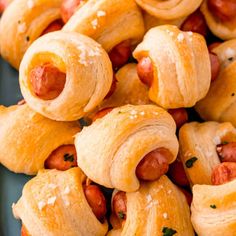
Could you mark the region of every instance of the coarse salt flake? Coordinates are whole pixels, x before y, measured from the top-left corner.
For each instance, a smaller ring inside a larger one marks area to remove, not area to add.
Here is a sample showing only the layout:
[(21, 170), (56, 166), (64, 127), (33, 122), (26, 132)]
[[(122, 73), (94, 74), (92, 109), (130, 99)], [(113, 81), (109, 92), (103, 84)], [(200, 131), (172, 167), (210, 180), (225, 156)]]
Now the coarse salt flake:
[(166, 213), (167, 212), (163, 213), (163, 218), (166, 219), (168, 218), (168, 214)]
[(27, 28), (25, 23), (22, 23), (18, 25), (18, 30), (21, 34), (22, 33), (26, 32)]
[(227, 48), (225, 51), (225, 53), (228, 58), (236, 56), (235, 55), (235, 50), (231, 48)]
[(57, 186), (56, 185), (51, 183), (50, 185), (49, 183), (49, 188), (54, 189), (56, 189)]
[(106, 14), (106, 12), (101, 10), (100, 9), (97, 13), (97, 16), (100, 17), (107, 15)]
[(39, 201), (41, 202), (38, 202), (38, 206), (39, 210), (42, 210), (46, 205), (47, 204), (43, 201)]
[(140, 115), (144, 116), (145, 114), (145, 112), (143, 111), (139, 113), (141, 114)]
[(136, 115), (137, 113), (137, 111), (135, 110), (131, 110), (130, 114), (132, 115)]
[(94, 19), (91, 23), (93, 27), (93, 29), (96, 29), (98, 24), (98, 20), (96, 19)]
[(64, 191), (64, 194), (69, 194), (70, 192), (70, 188), (67, 186)]
[(184, 40), (184, 34), (183, 33), (179, 33), (177, 37), (177, 40), (180, 42)]
[(49, 198), (47, 202), (49, 205), (54, 205), (54, 204), (56, 200), (56, 196)]
[(28, 0), (27, 3), (28, 8), (31, 9), (35, 6), (35, 4), (33, 0)]

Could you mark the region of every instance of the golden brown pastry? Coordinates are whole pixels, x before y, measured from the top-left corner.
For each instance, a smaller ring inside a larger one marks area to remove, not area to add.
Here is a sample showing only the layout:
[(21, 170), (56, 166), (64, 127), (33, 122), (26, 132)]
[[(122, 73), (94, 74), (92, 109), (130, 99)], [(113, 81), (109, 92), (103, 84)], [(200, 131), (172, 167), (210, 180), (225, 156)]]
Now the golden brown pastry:
[(236, 129), (229, 123), (206, 122), (202, 123), (194, 122), (183, 125), (179, 133), (179, 142), (180, 146), (179, 155), (184, 165), (185, 171), (191, 185), (200, 184), (212, 184), (211, 179), (212, 172), (215, 167), (220, 163), (220, 159), (217, 153), (216, 147), (220, 144), (227, 142), (236, 142)]
[[(113, 74), (111, 63), (107, 54), (101, 46), (93, 40), (80, 34), (72, 32), (62, 32), (61, 31), (47, 34), (36, 40), (27, 51), (22, 61), (20, 69), (20, 85), (22, 94), (30, 107), (43, 115), (54, 120), (67, 121), (76, 120), (82, 117), (87, 113), (90, 112), (102, 101), (109, 91), (112, 82)], [(45, 83), (45, 77), (47, 80)]]
[(6, 10), (2, 16), (0, 23), (0, 49), (2, 57), (7, 61), (14, 67), (18, 69), (22, 58), (25, 52), (31, 43), (38, 38), (49, 25), (56, 20), (60, 19), (60, 7), (62, 0), (53, 0), (49, 1), (45, 0), (18, 0), (12, 2)]
[(128, 104), (137, 105), (141, 105), (153, 103), (149, 100), (148, 93), (148, 89), (140, 80), (137, 74), (136, 65), (137, 64), (131, 63), (133, 64), (128, 64), (121, 68), (116, 74), (117, 83), (116, 85), (116, 89), (112, 96), (107, 99), (105, 99), (101, 105), (99, 107), (103, 109), (103, 108), (112, 107), (116, 107)]
[(12, 171), (17, 173), (36, 174), (38, 170), (44, 168), (44, 163), (48, 156), (57, 148), (62, 145), (71, 144), (74, 142), (73, 137), (80, 129), (78, 122), (58, 122), (50, 120), (33, 111), (26, 105), (8, 107), (0, 106), (0, 136), (1, 144), (0, 163)]
[[(178, 142), (175, 133), (176, 126), (174, 121), (171, 116), (163, 109), (154, 105), (127, 105), (122, 107), (116, 108), (102, 118), (97, 120), (91, 125), (83, 129), (82, 132), (76, 135), (75, 142), (78, 158), (78, 165), (91, 180), (104, 186), (111, 188), (116, 188), (128, 192), (134, 191), (138, 189), (140, 185), (139, 180), (142, 176), (141, 173), (137, 172), (137, 168), (147, 155), (153, 151), (157, 150), (157, 154), (161, 161), (157, 167), (157, 172), (159, 171), (161, 176), (168, 168), (168, 164), (175, 160), (178, 150)], [(162, 149), (162, 153), (158, 153), (158, 149)], [(151, 176), (154, 180), (156, 177)]]
[(170, 20), (175, 19), (181, 18), (182, 17), (187, 16), (196, 10), (200, 5), (202, 1), (203, 0), (194, 0), (190, 1), (186, 0), (164, 0), (166, 1), (160, 0), (136, 0), (137, 4), (151, 15), (152, 15), (160, 19)]
[(191, 206), (191, 210), (192, 214), (191, 219), (193, 225), (196, 232), (199, 236), (207, 236), (211, 235), (218, 236), (231, 236), (235, 235), (236, 229), (236, 207), (235, 203), (236, 197), (236, 180), (234, 180), (225, 184), (217, 186), (201, 185), (195, 185), (193, 188), (193, 201)]
[(85, 181), (85, 177), (79, 168), (73, 168), (67, 171), (61, 171), (53, 170), (40, 172), (36, 177), (31, 180), (24, 186), (22, 196), (16, 204), (13, 204), (13, 213), (16, 218), (21, 220), (29, 235), (36, 236), (46, 235), (57, 236), (61, 235), (76, 236), (105, 236), (108, 229), (108, 225), (106, 219), (102, 224), (95, 216), (86, 199), (82, 185)]
[[(134, 57), (139, 61), (139, 72), (146, 69), (144, 68), (148, 66), (147, 64), (141, 64), (143, 59), (148, 59), (149, 66), (151, 71), (149, 76), (150, 82), (149, 96), (152, 101), (167, 109), (171, 108), (190, 107), (205, 96), (210, 86), (211, 73), (209, 55), (205, 40), (201, 35), (194, 33), (180, 31), (176, 26), (170, 25), (164, 25), (153, 28), (147, 32), (142, 43), (139, 44), (133, 53)], [(141, 65), (144, 66), (142, 69)]]
[(182, 17), (177, 19), (169, 20), (161, 19), (149, 14), (146, 12), (143, 13), (143, 14), (145, 26), (146, 31), (147, 31), (154, 27), (162, 25), (167, 25), (165, 24), (172, 25), (177, 25), (175, 26), (180, 27), (184, 21), (185, 21), (186, 17)]
[(207, 22), (208, 27), (209, 27), (213, 34), (220, 38), (224, 40), (232, 39), (236, 37), (236, 2), (233, 0), (226, 0), (220, 1), (210, 0), (204, 0), (202, 5), (201, 6), (201, 10)]
[(63, 28), (63, 31), (72, 31), (84, 34), (94, 39), (103, 46), (104, 49), (109, 52), (111, 49), (120, 43), (127, 40), (131, 40), (131, 45), (135, 45), (140, 42), (144, 34), (144, 27), (143, 18), (141, 12), (137, 6), (134, 0), (128, 0), (124, 1), (116, 0), (89, 0), (84, 4), (82, 4), (66, 24)]
[(236, 127), (236, 118), (235, 114), (236, 110), (236, 59), (236, 39), (235, 39), (224, 42), (217, 47), (212, 50), (218, 57), (220, 61), (221, 66), (219, 75), (217, 79), (212, 83), (209, 91), (206, 97), (196, 104), (195, 108), (196, 110), (204, 120), (213, 120), (221, 122), (229, 121)]
[(138, 191), (126, 194), (127, 200), (127, 211), (126, 220), (121, 229), (112, 230), (107, 234), (110, 236), (124, 236), (137, 235), (148, 236), (171, 235), (192, 236), (194, 233), (190, 219), (190, 211), (185, 197), (181, 191), (165, 176), (162, 176), (159, 180), (152, 183), (143, 183)]

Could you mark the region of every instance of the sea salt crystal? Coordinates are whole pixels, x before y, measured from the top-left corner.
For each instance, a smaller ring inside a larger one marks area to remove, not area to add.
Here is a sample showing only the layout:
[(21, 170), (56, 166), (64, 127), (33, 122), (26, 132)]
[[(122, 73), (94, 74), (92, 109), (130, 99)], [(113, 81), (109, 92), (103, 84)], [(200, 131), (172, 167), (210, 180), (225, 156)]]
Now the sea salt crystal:
[(137, 113), (137, 111), (135, 110), (131, 110), (130, 114), (132, 115), (136, 115)]
[(177, 40), (180, 42), (184, 40), (184, 34), (183, 33), (179, 33), (177, 37)]
[(39, 210), (42, 210), (46, 205), (47, 204), (43, 201), (39, 201), (41, 202), (38, 202), (38, 206)]
[(96, 19), (94, 19), (91, 23), (93, 27), (93, 29), (96, 29), (98, 24), (98, 20)]
[(190, 36), (194, 35), (193, 34), (193, 32), (189, 31), (188, 34)]
[(146, 198), (149, 204), (152, 200), (152, 199), (151, 195), (148, 195)]
[(145, 112), (143, 111), (139, 113), (141, 114), (140, 115), (144, 116), (145, 114)]
[(229, 58), (236, 56), (235, 55), (235, 50), (231, 48), (227, 48), (225, 51), (226, 56)]
[(168, 218), (168, 214), (166, 213), (167, 212), (163, 213), (163, 218), (166, 219)]
[(35, 5), (34, 1), (32, 0), (28, 0), (27, 5), (29, 9), (32, 9)]
[(27, 28), (25, 23), (22, 23), (18, 25), (18, 30), (21, 34), (22, 33), (26, 32)]
[(168, 190), (168, 192), (166, 193), (171, 194), (172, 192), (172, 190)]
[(97, 16), (100, 17), (107, 15), (106, 14), (106, 12), (101, 10), (100, 9), (97, 13)]
[(70, 192), (70, 188), (67, 186), (64, 191), (64, 194), (69, 194)]
[(56, 197), (52, 197), (48, 199), (47, 203), (50, 205), (54, 205), (55, 201), (56, 201)]

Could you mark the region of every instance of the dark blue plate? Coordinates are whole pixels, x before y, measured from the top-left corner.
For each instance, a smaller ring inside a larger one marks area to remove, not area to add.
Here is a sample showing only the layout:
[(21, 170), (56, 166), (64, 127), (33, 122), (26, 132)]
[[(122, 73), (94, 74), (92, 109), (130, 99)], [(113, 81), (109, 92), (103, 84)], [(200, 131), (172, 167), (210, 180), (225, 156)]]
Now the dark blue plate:
[[(17, 201), (21, 195), (22, 189), (24, 185), (30, 178), (30, 177), (23, 175), (15, 174), (9, 171), (4, 167), (0, 165), (0, 236), (20, 236), (21, 222), (14, 219), (12, 212), (12, 203)], [(18, 80), (18, 72), (12, 68), (5, 62), (0, 58), (0, 104), (7, 106), (15, 104), (23, 98), (20, 92)]]

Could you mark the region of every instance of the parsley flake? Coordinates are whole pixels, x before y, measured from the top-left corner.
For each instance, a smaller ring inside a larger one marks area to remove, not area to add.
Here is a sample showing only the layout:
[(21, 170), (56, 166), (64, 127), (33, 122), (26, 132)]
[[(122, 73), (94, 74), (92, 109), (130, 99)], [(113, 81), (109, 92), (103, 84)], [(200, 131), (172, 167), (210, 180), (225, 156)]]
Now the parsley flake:
[(231, 57), (227, 59), (230, 61), (234, 61), (232, 60), (235, 58)]
[(191, 168), (193, 166), (194, 162), (195, 162), (199, 159), (197, 157), (193, 157), (191, 158), (185, 162), (185, 166), (188, 168)]
[(235, 93), (232, 93), (231, 96), (235, 96)]
[(122, 212), (118, 212), (118, 215), (119, 219), (125, 219), (125, 214)]
[(177, 231), (171, 228), (165, 227), (164, 226), (162, 230), (163, 236), (171, 236), (177, 233)]
[(67, 153), (64, 155), (64, 161), (66, 161), (73, 162), (74, 160), (74, 156), (72, 153), (71, 155)]
[(230, 142), (224, 141), (223, 140), (222, 145), (225, 145), (229, 143)]
[(217, 208), (215, 204), (209, 206), (213, 209), (216, 209)]
[(26, 41), (29, 42), (30, 41), (30, 37), (28, 36), (26, 36)]

